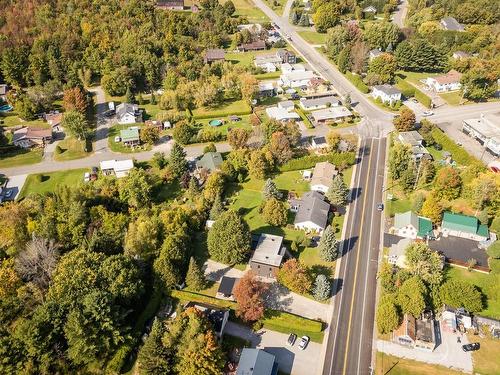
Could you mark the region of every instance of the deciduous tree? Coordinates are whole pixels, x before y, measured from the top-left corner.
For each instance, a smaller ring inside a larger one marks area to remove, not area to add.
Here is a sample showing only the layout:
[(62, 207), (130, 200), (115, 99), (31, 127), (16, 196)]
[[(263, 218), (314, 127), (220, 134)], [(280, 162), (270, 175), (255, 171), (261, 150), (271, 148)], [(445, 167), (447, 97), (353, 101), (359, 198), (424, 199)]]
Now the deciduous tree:
[(156, 126), (147, 124), (149, 125), (144, 125), (140, 130), (140, 138), (141, 142), (151, 145), (155, 144), (159, 139), (160, 137), (160, 130)]
[(403, 107), (400, 112), (400, 116), (395, 118), (394, 117), (393, 123), (396, 129), (400, 132), (410, 131), (414, 129), (416, 120), (415, 113), (410, 109), (406, 107)]
[(425, 300), (426, 288), (421, 279), (416, 276), (414, 276), (404, 282), (398, 290), (398, 295), (397, 300), (399, 305), (404, 313), (409, 313), (415, 317), (419, 317), (425, 307)]
[(296, 259), (292, 258), (285, 262), (280, 269), (278, 273), (278, 281), (286, 287), (292, 291), (297, 293), (302, 294), (306, 293), (310, 291), (312, 286), (312, 281), (311, 276), (308, 269)]
[(436, 176), (434, 184), (434, 193), (438, 198), (442, 198), (450, 200), (457, 198), (460, 194), (462, 183), (460, 176), (456, 170), (456, 169), (450, 166), (451, 167), (445, 167), (439, 170)]
[(233, 294), (237, 303), (236, 315), (245, 321), (249, 322), (256, 321), (262, 318), (265, 312), (264, 295), (268, 288), (267, 284), (258, 280), (258, 279), (252, 271), (249, 271), (238, 281), (233, 290)]
[(436, 195), (432, 193), (428, 195), (422, 207), (421, 214), (425, 217), (430, 218), (433, 223), (437, 223), (441, 222), (442, 215), (443, 211), (443, 207)]
[(63, 97), (63, 105), (66, 112), (72, 111), (76, 111), (85, 115), (89, 106), (89, 102), (87, 94), (83, 88), (79, 87), (75, 87), (73, 88), (65, 89)]
[(423, 242), (416, 242), (409, 245), (405, 250), (405, 256), (407, 269), (412, 275), (417, 276), (427, 283), (434, 285), (439, 285), (443, 279), (442, 264), (440, 255), (436, 252), (432, 250)]
[(476, 287), (464, 281), (452, 279), (445, 282), (440, 289), (440, 296), (443, 302), (444, 303), (456, 308), (462, 307), (471, 312), (478, 312), (483, 309), (482, 294)]
[(293, 151), (291, 147), (290, 143), (288, 139), (283, 132), (276, 132), (272, 134), (269, 145), (269, 149), (277, 162), (280, 164), (283, 164), (292, 158), (293, 154)]
[(249, 139), (250, 135), (250, 132), (245, 129), (241, 128), (232, 128), (228, 133), (227, 138), (228, 142), (233, 149), (238, 149), (245, 148)]
[(408, 167), (412, 160), (412, 152), (409, 147), (398, 142), (394, 144), (390, 151), (389, 158), (389, 171), (391, 178), (395, 180), (399, 180), (402, 176), (404, 172)]
[(79, 140), (86, 140), (91, 134), (91, 128), (85, 117), (82, 113), (74, 111), (70, 111), (64, 113), (62, 124), (65, 129), (73, 136)]
[(288, 214), (288, 210), (283, 202), (280, 201), (273, 197), (265, 201), (262, 211), (263, 219), (269, 224), (275, 226), (282, 226), (286, 225), (287, 221)]
[(393, 302), (389, 302), (379, 303), (377, 310), (376, 318), (378, 331), (382, 334), (386, 334), (391, 332), (396, 329), (399, 325), (399, 320), (400, 322), (398, 311), (396, 306)]

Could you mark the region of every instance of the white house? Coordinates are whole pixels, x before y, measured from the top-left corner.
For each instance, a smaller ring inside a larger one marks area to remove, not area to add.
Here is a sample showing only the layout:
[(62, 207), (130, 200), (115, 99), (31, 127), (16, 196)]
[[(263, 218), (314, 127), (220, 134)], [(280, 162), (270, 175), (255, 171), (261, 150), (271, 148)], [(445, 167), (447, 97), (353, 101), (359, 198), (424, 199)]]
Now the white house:
[(425, 81), (426, 86), (431, 90), (438, 92), (446, 92), (458, 90), (462, 87), (460, 82), (462, 75), (461, 73), (455, 70), (451, 70), (444, 75), (432, 77), (428, 77)]
[(332, 95), (331, 96), (327, 96), (316, 98), (306, 99), (308, 98), (301, 98), (299, 103), (302, 109), (309, 111), (315, 110), (322, 109), (333, 106), (338, 106), (340, 103), (338, 99)]
[(321, 149), (326, 148), (329, 146), (324, 136), (318, 136), (316, 137), (312, 137), (311, 142), (311, 147), (314, 149)]
[(315, 191), (311, 191), (304, 194), (300, 200), (292, 200), (290, 204), (292, 212), (296, 212), (294, 223), (294, 228), (304, 230), (307, 232), (311, 232), (321, 234), (327, 225), (330, 206), (324, 199), (326, 198), (320, 193)]
[(416, 239), (418, 238), (422, 239), (432, 235), (433, 226), (431, 220), (427, 218), (419, 216), (412, 211), (408, 211), (404, 213), (396, 213), (394, 217), (394, 225), (393, 229), (395, 234), (399, 236), (412, 239)]
[(334, 177), (338, 174), (338, 170), (336, 169), (334, 165), (328, 162), (320, 162), (315, 165), (310, 183), (311, 190), (323, 193), (327, 192), (331, 184)]
[(374, 99), (380, 98), (383, 103), (388, 103), (391, 105), (397, 101), (401, 101), (401, 97), (402, 93), (392, 85), (385, 84), (383, 85), (378, 85), (374, 86), (371, 94)]
[(300, 119), (300, 117), (295, 111), (291, 110), (290, 111), (284, 108), (276, 106), (277, 107), (270, 107), (266, 108), (266, 112), (269, 117), (276, 120), (281, 121), (285, 121), (296, 120)]
[(305, 66), (303, 64), (297, 63), (298, 64), (293, 64), (291, 65), (293, 70), (294, 71), (301, 72), (305, 72), (306, 70)]
[(311, 112), (311, 116), (312, 116), (316, 124), (320, 124), (328, 122), (336, 122), (341, 121), (352, 116), (352, 112), (347, 109), (346, 107), (342, 106), (336, 106)]
[(288, 87), (294, 88), (301, 87), (307, 87), (311, 79), (316, 76), (314, 72), (310, 71), (292, 71), (290, 72), (284, 73), (280, 76), (280, 80), (283, 86)]
[(129, 159), (124, 160), (109, 160), (101, 161), (100, 166), (101, 170), (104, 175), (109, 175), (114, 174), (117, 178), (121, 178), (127, 176), (130, 170), (134, 167), (133, 160)]
[(389, 248), (388, 258), (387, 260), (389, 264), (395, 265), (401, 268), (406, 268), (406, 258), (405, 254), (406, 252), (406, 248), (412, 243), (413, 243), (412, 239), (408, 238), (403, 238)]
[(131, 124), (143, 121), (142, 120), (142, 112), (140, 112), (137, 104), (121, 103), (116, 108), (116, 117), (119, 124)]

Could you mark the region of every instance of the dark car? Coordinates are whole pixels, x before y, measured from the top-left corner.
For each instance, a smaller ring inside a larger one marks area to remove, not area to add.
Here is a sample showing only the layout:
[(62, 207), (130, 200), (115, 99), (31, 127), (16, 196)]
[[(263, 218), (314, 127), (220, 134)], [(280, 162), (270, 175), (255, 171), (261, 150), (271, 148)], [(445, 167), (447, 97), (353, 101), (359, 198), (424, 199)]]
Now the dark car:
[(378, 211), (383, 211), (384, 208), (384, 204), (382, 203), (378, 203), (377, 206), (376, 205)]
[(464, 352), (474, 351), (479, 350), (480, 346), (480, 343), (476, 343), (478, 342), (474, 343), (473, 343), (462, 345), (462, 348)]
[(288, 340), (287, 341), (287, 345), (289, 346), (293, 346), (297, 338), (297, 335), (293, 333), (292, 332), (289, 336)]

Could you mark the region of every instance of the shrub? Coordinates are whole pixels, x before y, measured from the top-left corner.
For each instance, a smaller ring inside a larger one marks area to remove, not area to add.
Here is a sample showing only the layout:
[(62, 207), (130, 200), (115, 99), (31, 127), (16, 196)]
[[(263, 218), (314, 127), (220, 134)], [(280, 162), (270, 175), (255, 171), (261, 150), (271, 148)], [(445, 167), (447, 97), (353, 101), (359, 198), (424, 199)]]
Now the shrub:
[(370, 90), (368, 86), (364, 83), (361, 77), (350, 72), (346, 72), (345, 75), (348, 80), (359, 90), (363, 93), (365, 94), (369, 93)]
[(35, 175), (35, 181), (41, 183), (43, 180), (43, 174), (39, 174)]
[(354, 164), (355, 160), (355, 152), (346, 152), (344, 153), (332, 153), (324, 155), (307, 155), (303, 157), (291, 160), (284, 164), (279, 168), (281, 172), (300, 170), (311, 168), (320, 162), (328, 161), (337, 166), (343, 164), (350, 166)]
[(55, 147), (55, 153), (57, 154), (61, 154), (63, 152), (61, 147), (58, 145)]
[(430, 108), (432, 104), (432, 99), (428, 96), (419, 90), (417, 89), (415, 89), (415, 98), (423, 105), (428, 108)]
[(225, 138), (223, 134), (219, 131), (214, 129), (207, 128), (203, 128), (197, 133), (196, 140), (198, 143), (215, 142), (223, 140)]

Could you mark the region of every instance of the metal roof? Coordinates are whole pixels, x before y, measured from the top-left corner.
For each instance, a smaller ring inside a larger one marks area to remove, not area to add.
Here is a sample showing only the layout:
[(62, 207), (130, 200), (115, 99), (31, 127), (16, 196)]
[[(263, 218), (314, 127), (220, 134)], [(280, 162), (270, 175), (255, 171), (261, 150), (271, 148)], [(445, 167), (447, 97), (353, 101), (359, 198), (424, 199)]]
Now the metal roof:
[(282, 248), (283, 237), (264, 233), (262, 233), (259, 238), (254, 252), (250, 261), (275, 266), (280, 266), (283, 258), (284, 252)]
[(260, 349), (243, 348), (240, 358), (237, 370), (236, 375), (276, 375), (278, 371), (278, 367), (275, 361), (275, 356)]

